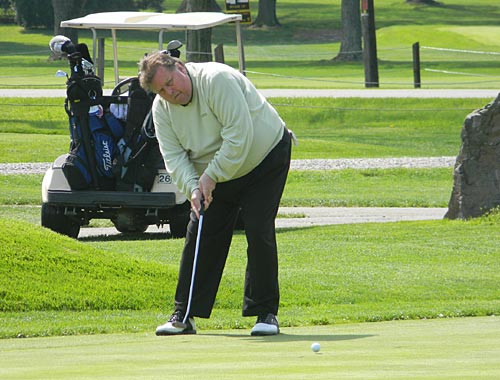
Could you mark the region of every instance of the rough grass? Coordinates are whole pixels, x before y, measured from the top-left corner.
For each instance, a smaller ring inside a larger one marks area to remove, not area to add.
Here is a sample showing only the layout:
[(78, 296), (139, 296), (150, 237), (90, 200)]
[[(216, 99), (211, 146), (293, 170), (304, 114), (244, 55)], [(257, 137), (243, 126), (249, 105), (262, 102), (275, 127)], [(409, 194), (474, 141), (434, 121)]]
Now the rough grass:
[(443, 169), (372, 169), (358, 170), (352, 169), (329, 171), (291, 171), (288, 178), (282, 200), (282, 206), (289, 206), (356, 207), (446, 207), (451, 193), (453, 181), (453, 169), (448, 167)]
[[(275, 98), (271, 100), (286, 123), (298, 135), (299, 143), (292, 151), (292, 159), (317, 158), (395, 157), (453, 156), (457, 154), (460, 146), (460, 133), (464, 119), (473, 110), (484, 107), (492, 99), (365, 99), (297, 98), (291, 99)], [(69, 145), (69, 134), (66, 114), (60, 99), (31, 99), (25, 104), (23, 99), (17, 99), (14, 103), (12, 98), (0, 99), (0, 109), (10, 109), (9, 114), (0, 113), (0, 162), (51, 162), (59, 155), (67, 152)], [(45, 116), (49, 110), (51, 117), (46, 121)]]
[[(500, 310), (500, 291), (496, 285), (500, 280), (499, 253), (496, 240), (499, 218), (497, 214), (467, 222), (452, 221), (411, 222), (334, 226), (279, 230), (281, 300), (280, 317), (282, 326), (312, 325), (362, 321), (433, 318), (441, 316), (475, 316), (497, 314)], [(88, 240), (84, 243), (60, 236), (43, 228), (12, 220), (0, 219), (0, 243), (5, 248), (0, 260), (0, 308), (3, 321), (0, 331), (2, 337), (135, 331), (146, 331), (159, 322), (171, 311), (179, 257), (183, 242), (179, 240)], [(246, 260), (246, 244), (243, 234), (237, 234), (234, 239), (212, 318), (200, 321), (200, 328), (247, 328), (254, 322), (240, 317), (243, 276)]]
[[(335, 170), (298, 171), (294, 170), (289, 173), (281, 204), (283, 206), (361, 207), (446, 207), (451, 194), (453, 178), (452, 168), (439, 168), (437, 169), (375, 169), (357, 170), (353, 169)], [(41, 205), (41, 185), (43, 176), (39, 174), (31, 175), (0, 175), (0, 205)], [(19, 210), (11, 209), (14, 217)], [(6, 213), (12, 212), (5, 210)]]
[[(167, 265), (158, 268), (152, 263), (135, 260), (130, 257), (125, 258), (117, 253), (104, 255), (93, 247), (50, 233), (41, 228), (33, 228), (22, 223), (1, 219), (0, 224), (1, 235), (0, 244), (6, 249), (2, 255), (0, 268), (2, 280), (1, 302), (0, 311), (85, 310), (120, 309), (149, 309), (155, 302), (158, 306), (159, 300), (151, 300), (158, 294), (155, 290), (160, 279), (171, 282), (177, 277), (175, 271)], [(156, 281), (151, 278), (156, 277)]]

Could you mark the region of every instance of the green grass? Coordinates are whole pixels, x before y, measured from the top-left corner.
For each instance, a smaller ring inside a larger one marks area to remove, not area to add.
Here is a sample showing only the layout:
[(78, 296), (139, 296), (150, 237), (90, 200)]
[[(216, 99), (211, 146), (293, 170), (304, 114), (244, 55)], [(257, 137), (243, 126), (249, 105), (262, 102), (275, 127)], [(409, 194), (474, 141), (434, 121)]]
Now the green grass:
[[(177, 337), (155, 337), (150, 334), (124, 334), (93, 336), (22, 339), (3, 341), (0, 359), (0, 375), (11, 380), (71, 379), (80, 380), (92, 378), (97, 380), (160, 379), (182, 380), (271, 379), (370, 379), (379, 380), (394, 379), (451, 380), (460, 379), (491, 380), (500, 378), (498, 359), (500, 354), (498, 317), (406, 321), (299, 328), (284, 328), (279, 336), (267, 338), (251, 338), (237, 330), (205, 331), (201, 335)], [(320, 342), (321, 351), (315, 355), (310, 349), (311, 342)]]
[(41, 220), (41, 205), (40, 207), (41, 200), (40, 196), (40, 202), (36, 204), (24, 205), (8, 205), (0, 204), (0, 214), (5, 218), (11, 219), (15, 219), (26, 222), (32, 224), (40, 224)]
[[(500, 279), (499, 254), (496, 238), (498, 231), (499, 213), (471, 221), (437, 221), (328, 226), (303, 229), (287, 229), (278, 231), (281, 293), (280, 319), (282, 326), (323, 325), (338, 323), (403, 319), (491, 315), (500, 312), (500, 291), (496, 285)], [(148, 240), (84, 239), (78, 242), (36, 226), (12, 220), (0, 219), (0, 243), (5, 248), (0, 260), (0, 308), (2, 316), (0, 337), (57, 335), (149, 331), (171, 311), (178, 262), (183, 243), (182, 239), (164, 240)], [(244, 234), (235, 235), (212, 318), (198, 321), (201, 329), (249, 328), (253, 322), (240, 316), (246, 246)]]
[[(350, 169), (330, 171), (290, 171), (281, 206), (296, 206), (353, 207), (357, 206), (370, 207), (446, 207), (451, 193), (453, 176), (451, 167), (442, 169), (376, 169), (358, 170)], [(41, 189), (42, 175), (0, 175), (0, 205), (39, 205), (41, 201)], [(15, 215), (19, 212), (19, 208), (13, 208), (9, 211)]]
[[(464, 119), (473, 110), (484, 107), (492, 99), (419, 99), (411, 98), (407, 99), (315, 98), (273, 98), (271, 101), (287, 124), (299, 137), (299, 145), (293, 149), (292, 159), (317, 158), (394, 157), (451, 156), (457, 155), (460, 144), (460, 133)], [(0, 100), (0, 162), (51, 162), (59, 155), (67, 152), (69, 145), (67, 117), (64, 111), (62, 99), (21, 99), (5, 98)]]
[(465, 117), (475, 109), (480, 108), (492, 101), (487, 99), (389, 99), (330, 98), (310, 99), (305, 98), (289, 99), (275, 99), (271, 100), (287, 124), (299, 137), (299, 145), (293, 149), (293, 158), (327, 158), (429, 156), (452, 156), (457, 154), (460, 143), (460, 131)]
[[(15, 231), (23, 229), (22, 224), (2, 221), (0, 228), (7, 234), (2, 234), (1, 242), (4, 247), (11, 233), (19, 239), (2, 258), (1, 273), (2, 280), (1, 311), (87, 310), (118, 309), (146, 309), (158, 306), (158, 298), (154, 301), (156, 290), (161, 280), (171, 283), (176, 279), (175, 267), (167, 265), (158, 268), (155, 264), (124, 257), (118, 253), (103, 255), (92, 247), (81, 244), (46, 233), (43, 229), (31, 230), (30, 234)], [(55, 251), (53, 248), (54, 242), (58, 247)], [(26, 298), (23, 294), (31, 295)]]
[(359, 207), (446, 207), (451, 193), (453, 178), (453, 169), (376, 169), (358, 170), (350, 169), (335, 171), (290, 171), (281, 205), (286, 206)]
[[(364, 88), (364, 73), (362, 63), (344, 63), (331, 61), (339, 52), (340, 3), (323, 0), (306, 1), (296, 0), (277, 2), (277, 15), (283, 27), (263, 30), (244, 27), (243, 35), (247, 70), (251, 79), (261, 88), (281, 87), (292, 88)], [(466, 0), (445, 0), (440, 7), (413, 6), (404, 1), (388, 0), (379, 0), (375, 6), (380, 83), (383, 88), (407, 88), (413, 86), (411, 45), (418, 41), (423, 46), (493, 52), (500, 52), (500, 41), (493, 36), (498, 34), (499, 7), (488, 0), (478, 0), (472, 4)], [(2, 71), (0, 78), (0, 87), (45, 88), (64, 88), (64, 81), (54, 77), (55, 70), (67, 67), (62, 61), (48, 61), (48, 42), (53, 34), (51, 30), (24, 30), (18, 26), (4, 25), (0, 27), (0, 67)], [(427, 88), (437, 87), (464, 88), (497, 88), (500, 79), (496, 72), (499, 56), (432, 51), (423, 49), (421, 53), (423, 86)], [(124, 76), (137, 75), (137, 62), (144, 53), (157, 48), (157, 35), (152, 33), (118, 31), (120, 74)], [(236, 65), (237, 57), (234, 26), (214, 28), (212, 43), (224, 43), (226, 60), (232, 65)], [(106, 67), (112, 67), (111, 54), (112, 50), (110, 33), (99, 32), (106, 40)], [(80, 40), (89, 43), (91, 36), (90, 31), (80, 31)], [(105, 75), (108, 87), (112, 86), (113, 78), (112, 70), (107, 69)], [(168, 3), (167, 12), (174, 12), (181, 0)], [(168, 38), (185, 40), (184, 33), (168, 33)], [(465, 72), (469, 75), (428, 72), (427, 69), (451, 72)], [(252, 13), (256, 18), (258, 2), (253, 2)]]
[(64, 99), (60, 98), (0, 98), (0, 105), (2, 112), (0, 120), (0, 133), (13, 133), (34, 134), (57, 135), (68, 135), (69, 128), (68, 126), (67, 115), (64, 109)]
[(52, 162), (60, 155), (68, 153), (70, 144), (69, 131), (64, 135), (29, 134), (21, 133), (0, 133), (0, 162), (5, 163), (36, 162)]
[(41, 205), (41, 193), (42, 175), (31, 174), (33, 175), (0, 175), (0, 205)]
[[(198, 320), (201, 336), (158, 340), (150, 335), (171, 311), (182, 240), (159, 240), (88, 238), (74, 241), (39, 227), (41, 175), (0, 176), (0, 311), (0, 337), (52, 337), (26, 340), (1, 339), (0, 377), (29, 379), (84, 378), (168, 378), (333, 378), (454, 379), (460, 377), (498, 379), (499, 338), (496, 318), (450, 318), (454, 317), (498, 315), (500, 311), (498, 230), (499, 214), (466, 221), (436, 221), (330, 226), (279, 230), (282, 335), (268, 339), (249, 339), (247, 330), (254, 321), (240, 316), (246, 244), (244, 235), (236, 233), (214, 311), (210, 320)], [(459, 152), (461, 124), (468, 113), (487, 104), (491, 99), (272, 99), (280, 114), (299, 137), (300, 145), (294, 148), (293, 159), (424, 156), (454, 156)], [(278, 16), (284, 27), (272, 30), (244, 29), (247, 68), (251, 79), (260, 88), (363, 88), (363, 64), (330, 62), (340, 48), (334, 32), (339, 28), (340, 2), (287, 0), (277, 2)], [(406, 88), (412, 86), (411, 43), (418, 41), (423, 46), (499, 52), (498, 23), (500, 8), (489, 0), (446, 0), (441, 7), (413, 7), (402, 1), (380, 0), (375, 4), (381, 88)], [(301, 171), (291, 171), (282, 203), (288, 206), (400, 206), (445, 207), (451, 193), (452, 169)], [(22, 99), (0, 98), (0, 162), (49, 162), (68, 150), (67, 119), (60, 99)], [(55, 70), (68, 67), (64, 61), (48, 61), (47, 45), (53, 31), (25, 31), (15, 26), (0, 26), (0, 88), (64, 88), (64, 80), (54, 77)], [(421, 48), (423, 88), (498, 88), (498, 57), (437, 51)], [(156, 35), (140, 33), (119, 33), (122, 75), (136, 75), (138, 57), (156, 46)], [(234, 34), (229, 27), (214, 30), (214, 43), (224, 42), (228, 63), (235, 64)], [(322, 352), (315, 356), (308, 349), (313, 340), (322, 342)], [(110, 38), (106, 35), (107, 64), (110, 68)], [(118, 335), (61, 337), (55, 335), (103, 334)], [(113, 76), (109, 69), (105, 72), (109, 89)], [(445, 74), (441, 71), (463, 72), (475, 75)], [(89, 35), (81, 34), (82, 41), (89, 41)], [(255, 18), (257, 3), (252, 3)]]

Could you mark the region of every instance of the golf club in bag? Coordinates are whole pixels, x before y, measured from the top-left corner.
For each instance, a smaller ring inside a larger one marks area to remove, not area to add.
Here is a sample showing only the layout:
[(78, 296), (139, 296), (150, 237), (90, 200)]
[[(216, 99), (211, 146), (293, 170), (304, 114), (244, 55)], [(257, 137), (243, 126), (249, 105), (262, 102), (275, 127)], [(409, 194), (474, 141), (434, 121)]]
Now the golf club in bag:
[(201, 202), (201, 206), (199, 212), (199, 218), (195, 250), (193, 261), (191, 279), (188, 298), (187, 306), (185, 314), (182, 322), (174, 322), (173, 325), (178, 328), (184, 329), (188, 327), (187, 324), (191, 307), (195, 277), (198, 258), (199, 248), (201, 236), (203, 220), (204, 216), (204, 199), (202, 196)]
[[(69, 62), (71, 72), (67, 82), (67, 90), (66, 111), (70, 117), (71, 128), (76, 129), (78, 124), (82, 125), (80, 138), (83, 146), (84, 156), (89, 163), (88, 167), (92, 186), (97, 190), (100, 188), (99, 177), (96, 159), (93, 153), (92, 138), (89, 123), (89, 111), (98, 108), (99, 101), (103, 94), (101, 79), (94, 74), (94, 66), (89, 54), (87, 46), (83, 44), (74, 45), (70, 39), (61, 35), (57, 35), (50, 40), (49, 45), (52, 52), (59, 55), (65, 55)], [(69, 166), (73, 166), (77, 163), (75, 158), (75, 162), (71, 161)]]

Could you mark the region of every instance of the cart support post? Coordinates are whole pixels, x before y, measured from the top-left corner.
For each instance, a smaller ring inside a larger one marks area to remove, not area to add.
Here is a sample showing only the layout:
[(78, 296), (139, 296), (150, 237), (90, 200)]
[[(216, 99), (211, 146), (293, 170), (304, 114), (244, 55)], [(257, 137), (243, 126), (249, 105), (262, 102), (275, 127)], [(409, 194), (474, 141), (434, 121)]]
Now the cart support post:
[(238, 19), (236, 22), (235, 20), (236, 26), (236, 34), (238, 50), (239, 64), (239, 71), (244, 75), (246, 75), (246, 69), (243, 45), (241, 27), (241, 23)]
[(113, 44), (113, 50), (114, 68), (115, 84), (119, 84), (118, 62), (117, 41), (116, 38), (116, 29), (111, 29)]
[(159, 49), (160, 51), (163, 50), (163, 37), (164, 29), (161, 29), (159, 32), (158, 41), (159, 45)]

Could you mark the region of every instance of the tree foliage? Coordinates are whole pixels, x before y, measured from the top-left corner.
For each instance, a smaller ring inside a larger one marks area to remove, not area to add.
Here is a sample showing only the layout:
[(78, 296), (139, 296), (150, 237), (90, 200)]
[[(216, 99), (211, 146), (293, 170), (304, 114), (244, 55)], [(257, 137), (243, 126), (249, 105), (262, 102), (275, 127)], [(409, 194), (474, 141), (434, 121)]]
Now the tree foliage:
[(108, 0), (104, 1), (100, 0), (53, 0), (49, 1), (45, 0), (1, 0), (0, 6), (7, 2), (15, 9), (17, 23), (27, 28), (40, 27), (57, 29), (61, 20), (80, 17), (86, 14), (100, 12), (130, 10), (138, 10), (147, 9), (161, 12), (163, 9), (163, 0)]
[(52, 8), (45, 0), (16, 0), (11, 2), (16, 12), (16, 22), (26, 28), (40, 27), (51, 28), (54, 22), (54, 16)]
[(11, 9), (12, 5), (10, 0), (0, 0), (0, 9), (5, 13), (6, 13)]

